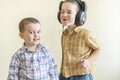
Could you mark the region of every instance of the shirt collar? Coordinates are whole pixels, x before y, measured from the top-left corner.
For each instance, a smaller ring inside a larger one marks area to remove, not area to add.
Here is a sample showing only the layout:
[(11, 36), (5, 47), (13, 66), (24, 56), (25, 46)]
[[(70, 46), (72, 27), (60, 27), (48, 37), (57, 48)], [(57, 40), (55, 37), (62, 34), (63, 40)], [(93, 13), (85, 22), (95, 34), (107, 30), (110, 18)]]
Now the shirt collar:
[[(77, 33), (79, 33), (82, 29), (84, 27), (78, 26), (73, 30), (73, 31)], [(62, 32), (65, 34), (69, 33), (68, 32), (67, 28)]]
[[(32, 53), (34, 52), (30, 50), (25, 46), (25, 43), (23, 43), (22, 50), (25, 51)], [(40, 51), (41, 45), (42, 44), (38, 44), (38, 47), (36, 51), (35, 51), (36, 53), (39, 49)]]

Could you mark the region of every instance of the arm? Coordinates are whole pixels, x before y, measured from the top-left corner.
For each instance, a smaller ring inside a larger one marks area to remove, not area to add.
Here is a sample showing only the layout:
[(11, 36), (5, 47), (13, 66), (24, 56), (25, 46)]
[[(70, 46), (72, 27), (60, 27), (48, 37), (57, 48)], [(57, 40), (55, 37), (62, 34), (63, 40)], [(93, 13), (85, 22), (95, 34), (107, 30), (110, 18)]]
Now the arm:
[(50, 68), (49, 66), (49, 71), (51, 79), (52, 80), (59, 80), (57, 69), (57, 64), (56, 66), (55, 61), (53, 57), (51, 55), (50, 57), (49, 64)]
[(93, 50), (88, 58), (84, 59), (81, 60), (81, 65), (85, 68), (87, 68), (91, 62), (95, 61), (97, 58), (97, 57), (100, 53), (100, 48), (96, 48), (98, 49)]
[(89, 65), (91, 63), (97, 59), (97, 57), (100, 53), (100, 48), (97, 41), (96, 40), (95, 36), (90, 32), (88, 32), (90, 31), (86, 32), (86, 39), (85, 37), (86, 45), (91, 49), (92, 49), (91, 53), (90, 54), (86, 59), (82, 59), (81, 62), (82, 66), (85, 68), (87, 68)]
[(18, 61), (19, 58), (18, 57), (14, 55), (12, 58), (11, 62), (10, 63), (8, 76), (7, 80), (19, 80), (18, 74), (19, 70), (18, 64), (19, 66), (19, 59)]
[(98, 48), (92, 51), (90, 55), (87, 59), (89, 62), (90, 63), (96, 60), (98, 55), (100, 54), (100, 48), (98, 46)]

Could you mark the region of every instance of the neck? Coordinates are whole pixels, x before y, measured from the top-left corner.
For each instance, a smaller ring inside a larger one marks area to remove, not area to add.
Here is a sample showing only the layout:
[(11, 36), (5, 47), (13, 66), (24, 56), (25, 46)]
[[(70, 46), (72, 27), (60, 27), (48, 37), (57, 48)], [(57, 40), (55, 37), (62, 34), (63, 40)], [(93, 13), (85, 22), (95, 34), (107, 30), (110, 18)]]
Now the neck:
[(70, 35), (71, 32), (73, 32), (73, 30), (77, 27), (74, 25), (72, 26), (68, 26), (68, 29), (67, 29)]
[(38, 46), (38, 45), (33, 46), (27, 45), (26, 46), (29, 50), (34, 52), (35, 51), (37, 50)]

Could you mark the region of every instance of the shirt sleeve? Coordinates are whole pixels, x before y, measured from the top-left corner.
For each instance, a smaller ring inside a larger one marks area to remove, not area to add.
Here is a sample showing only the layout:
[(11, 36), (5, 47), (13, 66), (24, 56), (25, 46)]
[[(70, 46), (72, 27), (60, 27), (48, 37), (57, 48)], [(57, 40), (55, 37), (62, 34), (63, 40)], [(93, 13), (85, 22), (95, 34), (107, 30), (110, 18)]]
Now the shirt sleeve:
[(89, 31), (85, 34), (87, 35), (86, 40), (87, 46), (92, 47), (90, 48), (94, 49), (98, 48), (98, 43), (95, 37), (92, 32), (89, 32)]
[(49, 72), (51, 79), (52, 80), (59, 80), (57, 69), (57, 64), (56, 66), (55, 61), (52, 55), (53, 54), (50, 54), (49, 63), (50, 68), (49, 66)]
[(14, 55), (11, 60), (9, 68), (8, 76), (7, 80), (19, 80), (18, 74), (19, 72), (19, 57), (18, 59), (17, 55)]

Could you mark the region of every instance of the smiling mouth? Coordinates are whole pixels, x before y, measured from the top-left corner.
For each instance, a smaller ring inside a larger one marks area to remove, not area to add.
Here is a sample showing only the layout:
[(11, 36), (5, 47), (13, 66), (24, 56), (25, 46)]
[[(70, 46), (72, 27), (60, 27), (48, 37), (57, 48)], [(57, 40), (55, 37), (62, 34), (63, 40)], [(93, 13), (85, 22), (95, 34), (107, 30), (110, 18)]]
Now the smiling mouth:
[(38, 41), (40, 39), (33, 39), (34, 41)]

